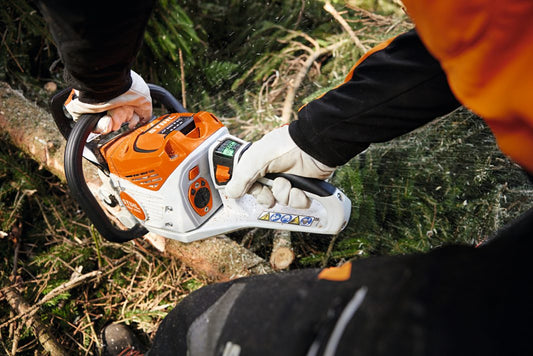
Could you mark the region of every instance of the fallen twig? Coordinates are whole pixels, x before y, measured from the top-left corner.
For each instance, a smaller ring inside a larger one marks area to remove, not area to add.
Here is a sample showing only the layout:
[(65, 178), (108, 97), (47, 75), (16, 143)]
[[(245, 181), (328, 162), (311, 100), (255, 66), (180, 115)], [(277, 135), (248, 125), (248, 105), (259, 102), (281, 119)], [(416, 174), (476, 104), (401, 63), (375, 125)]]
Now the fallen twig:
[(356, 46), (360, 49), (362, 53), (365, 53), (368, 49), (360, 40), (354, 32), (346, 21), (337, 11), (331, 4), (329, 0), (324, 4), (324, 9), (334, 17), (348, 34)]
[(22, 227), (22, 223), (23, 222), (19, 221), (18, 225), (12, 227), (10, 234), (12, 238), (15, 242), (16, 244), (13, 259), (13, 267), (11, 275), (12, 281), (14, 282), (16, 281), (18, 266), (19, 255), (21, 243)]
[(334, 245), (338, 236), (339, 235), (334, 235), (323, 258), (321, 263), (321, 267), (323, 268), (327, 267), (327, 264), (331, 255)]
[(254, 235), (256, 234), (259, 229), (260, 228), (254, 228), (252, 229), (246, 233), (241, 241), (240, 245), (244, 247), (248, 248), (250, 247), (250, 243), (253, 239)]
[[(32, 308), (23, 298), (15, 287), (10, 286), (3, 289), (3, 291), (9, 304), (19, 315), (17, 318), (21, 315), (28, 316), (25, 323), (33, 332), (45, 350), (54, 356), (59, 355), (57, 356), (68, 355), (57, 341), (47, 330), (38, 317), (34, 317), (31, 313)], [(1, 327), (7, 325), (4, 322)]]
[(299, 88), (309, 69), (316, 60), (321, 56), (327, 53), (331, 52), (335, 50), (345, 43), (347, 41), (339, 41), (327, 47), (323, 48), (319, 48), (316, 50), (309, 56), (301, 67), (299, 72), (297, 74), (292, 83), (288, 83), (287, 91), (283, 106), (281, 120), (281, 124), (289, 123), (291, 117), (296, 91)]
[[(100, 271), (94, 271), (87, 273), (80, 276), (62, 284), (51, 291), (35, 304), (26, 308), (16, 316), (1, 324), (0, 329), (19, 319), (25, 317), (33, 317), (33, 316), (39, 308), (40, 306), (54, 298), (62, 293), (74, 288), (83, 283), (88, 279), (94, 278), (102, 274)], [(8, 287), (3, 289), (3, 293), (8, 297), (7, 290), (13, 287)]]
[(179, 55), (180, 67), (181, 83), (182, 99), (182, 104), (186, 109), (187, 104), (186, 100), (186, 96), (185, 77), (185, 70), (183, 57), (181, 47), (178, 51)]
[(22, 329), (23, 324), (19, 324), (15, 330), (13, 338), (11, 353), (12, 355), (16, 355), (18, 350), (18, 346), (20, 338), (20, 334)]

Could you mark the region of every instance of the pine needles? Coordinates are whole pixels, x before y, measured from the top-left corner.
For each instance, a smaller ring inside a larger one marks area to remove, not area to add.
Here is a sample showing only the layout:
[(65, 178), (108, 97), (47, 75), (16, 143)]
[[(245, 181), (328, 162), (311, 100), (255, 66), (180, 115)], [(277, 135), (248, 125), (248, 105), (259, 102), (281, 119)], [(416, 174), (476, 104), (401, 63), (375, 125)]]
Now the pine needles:
[[(1, 353), (23, 355), (45, 352), (40, 344), (35, 342), (37, 330), (43, 330), (70, 354), (98, 354), (98, 333), (107, 323), (119, 321), (130, 325), (146, 338), (153, 335), (160, 321), (181, 298), (205, 283), (173, 259), (165, 258), (143, 243), (118, 245), (103, 241), (68, 197), (62, 185), (51, 174), (39, 169), (38, 165), (11, 146), (4, 138), (0, 150), (0, 223), (2, 234), (0, 238), (0, 289), (0, 331), (3, 341)], [(23, 310), (15, 309), (8, 301), (16, 297), (18, 305), (24, 302), (29, 306)], [(34, 329), (37, 320), (47, 327)]]
[[(338, 171), (334, 181), (352, 199), (353, 205), (351, 221), (333, 250), (330, 263), (359, 256), (415, 253), (422, 252), (448, 244), (465, 244), (474, 246), (484, 241), (505, 224), (533, 205), (533, 188), (524, 173), (500, 152), (489, 129), (481, 119), (463, 108), (404, 137), (386, 143), (373, 145)], [(301, 263), (314, 265), (317, 258), (303, 257)]]

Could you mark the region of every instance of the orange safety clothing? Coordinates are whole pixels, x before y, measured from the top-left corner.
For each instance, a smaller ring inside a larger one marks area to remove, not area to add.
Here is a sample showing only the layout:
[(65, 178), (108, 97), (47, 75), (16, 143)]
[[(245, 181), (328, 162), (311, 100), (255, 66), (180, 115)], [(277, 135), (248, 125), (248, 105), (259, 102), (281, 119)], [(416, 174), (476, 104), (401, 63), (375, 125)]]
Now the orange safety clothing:
[(422, 41), (434, 57), (438, 59), (447, 76), (451, 88), (456, 97), (466, 106), (484, 118), (493, 131), (501, 150), (533, 174), (533, 0), (467, 0), (424, 1), (418, 0), (403, 0), (408, 12), (413, 18)]

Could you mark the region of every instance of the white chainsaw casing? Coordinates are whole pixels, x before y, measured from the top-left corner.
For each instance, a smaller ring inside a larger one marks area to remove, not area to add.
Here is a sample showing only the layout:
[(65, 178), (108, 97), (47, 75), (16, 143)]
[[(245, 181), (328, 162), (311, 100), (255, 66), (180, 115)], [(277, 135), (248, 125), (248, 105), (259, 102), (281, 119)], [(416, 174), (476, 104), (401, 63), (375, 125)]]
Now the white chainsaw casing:
[[(142, 209), (142, 214), (130, 214), (127, 209), (121, 209), (122, 216), (116, 216), (127, 226), (139, 221), (150, 232), (184, 242), (188, 242), (241, 229), (254, 227), (325, 234), (337, 234), (345, 227), (350, 217), (351, 202), (337, 187), (329, 196), (320, 196), (306, 192), (312, 202), (309, 209), (296, 209), (278, 204), (271, 208), (259, 205), (252, 196), (247, 194), (238, 199), (229, 199), (224, 192), (224, 186), (218, 185), (214, 179), (213, 151), (218, 144), (228, 138), (243, 143), (237, 154), (239, 155), (245, 147), (246, 142), (230, 135), (224, 126), (209, 137), (176, 168), (158, 190), (145, 189), (113, 174), (109, 175), (109, 184), (104, 184), (107, 188), (102, 195), (107, 196), (110, 189), (122, 208), (128, 202), (121, 199), (124, 192)], [(190, 197), (191, 190), (208, 189), (210, 202), (206, 215), (200, 215), (194, 207)], [(189, 171), (198, 166), (198, 175), (189, 180)]]

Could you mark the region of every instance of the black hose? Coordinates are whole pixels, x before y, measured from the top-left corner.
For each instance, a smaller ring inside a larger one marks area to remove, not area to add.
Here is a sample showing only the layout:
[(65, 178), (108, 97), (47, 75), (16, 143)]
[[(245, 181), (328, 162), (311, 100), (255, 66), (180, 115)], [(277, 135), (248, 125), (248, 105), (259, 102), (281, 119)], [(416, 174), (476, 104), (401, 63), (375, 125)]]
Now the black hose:
[(64, 163), (66, 179), (72, 195), (79, 204), (101, 235), (109, 241), (114, 242), (125, 242), (143, 236), (149, 231), (139, 224), (127, 230), (121, 230), (112, 223), (94, 197), (87, 185), (84, 177), (82, 165), (83, 159), (83, 151), (88, 136), (94, 128), (99, 120), (104, 114), (83, 114), (69, 133), (65, 150)]

